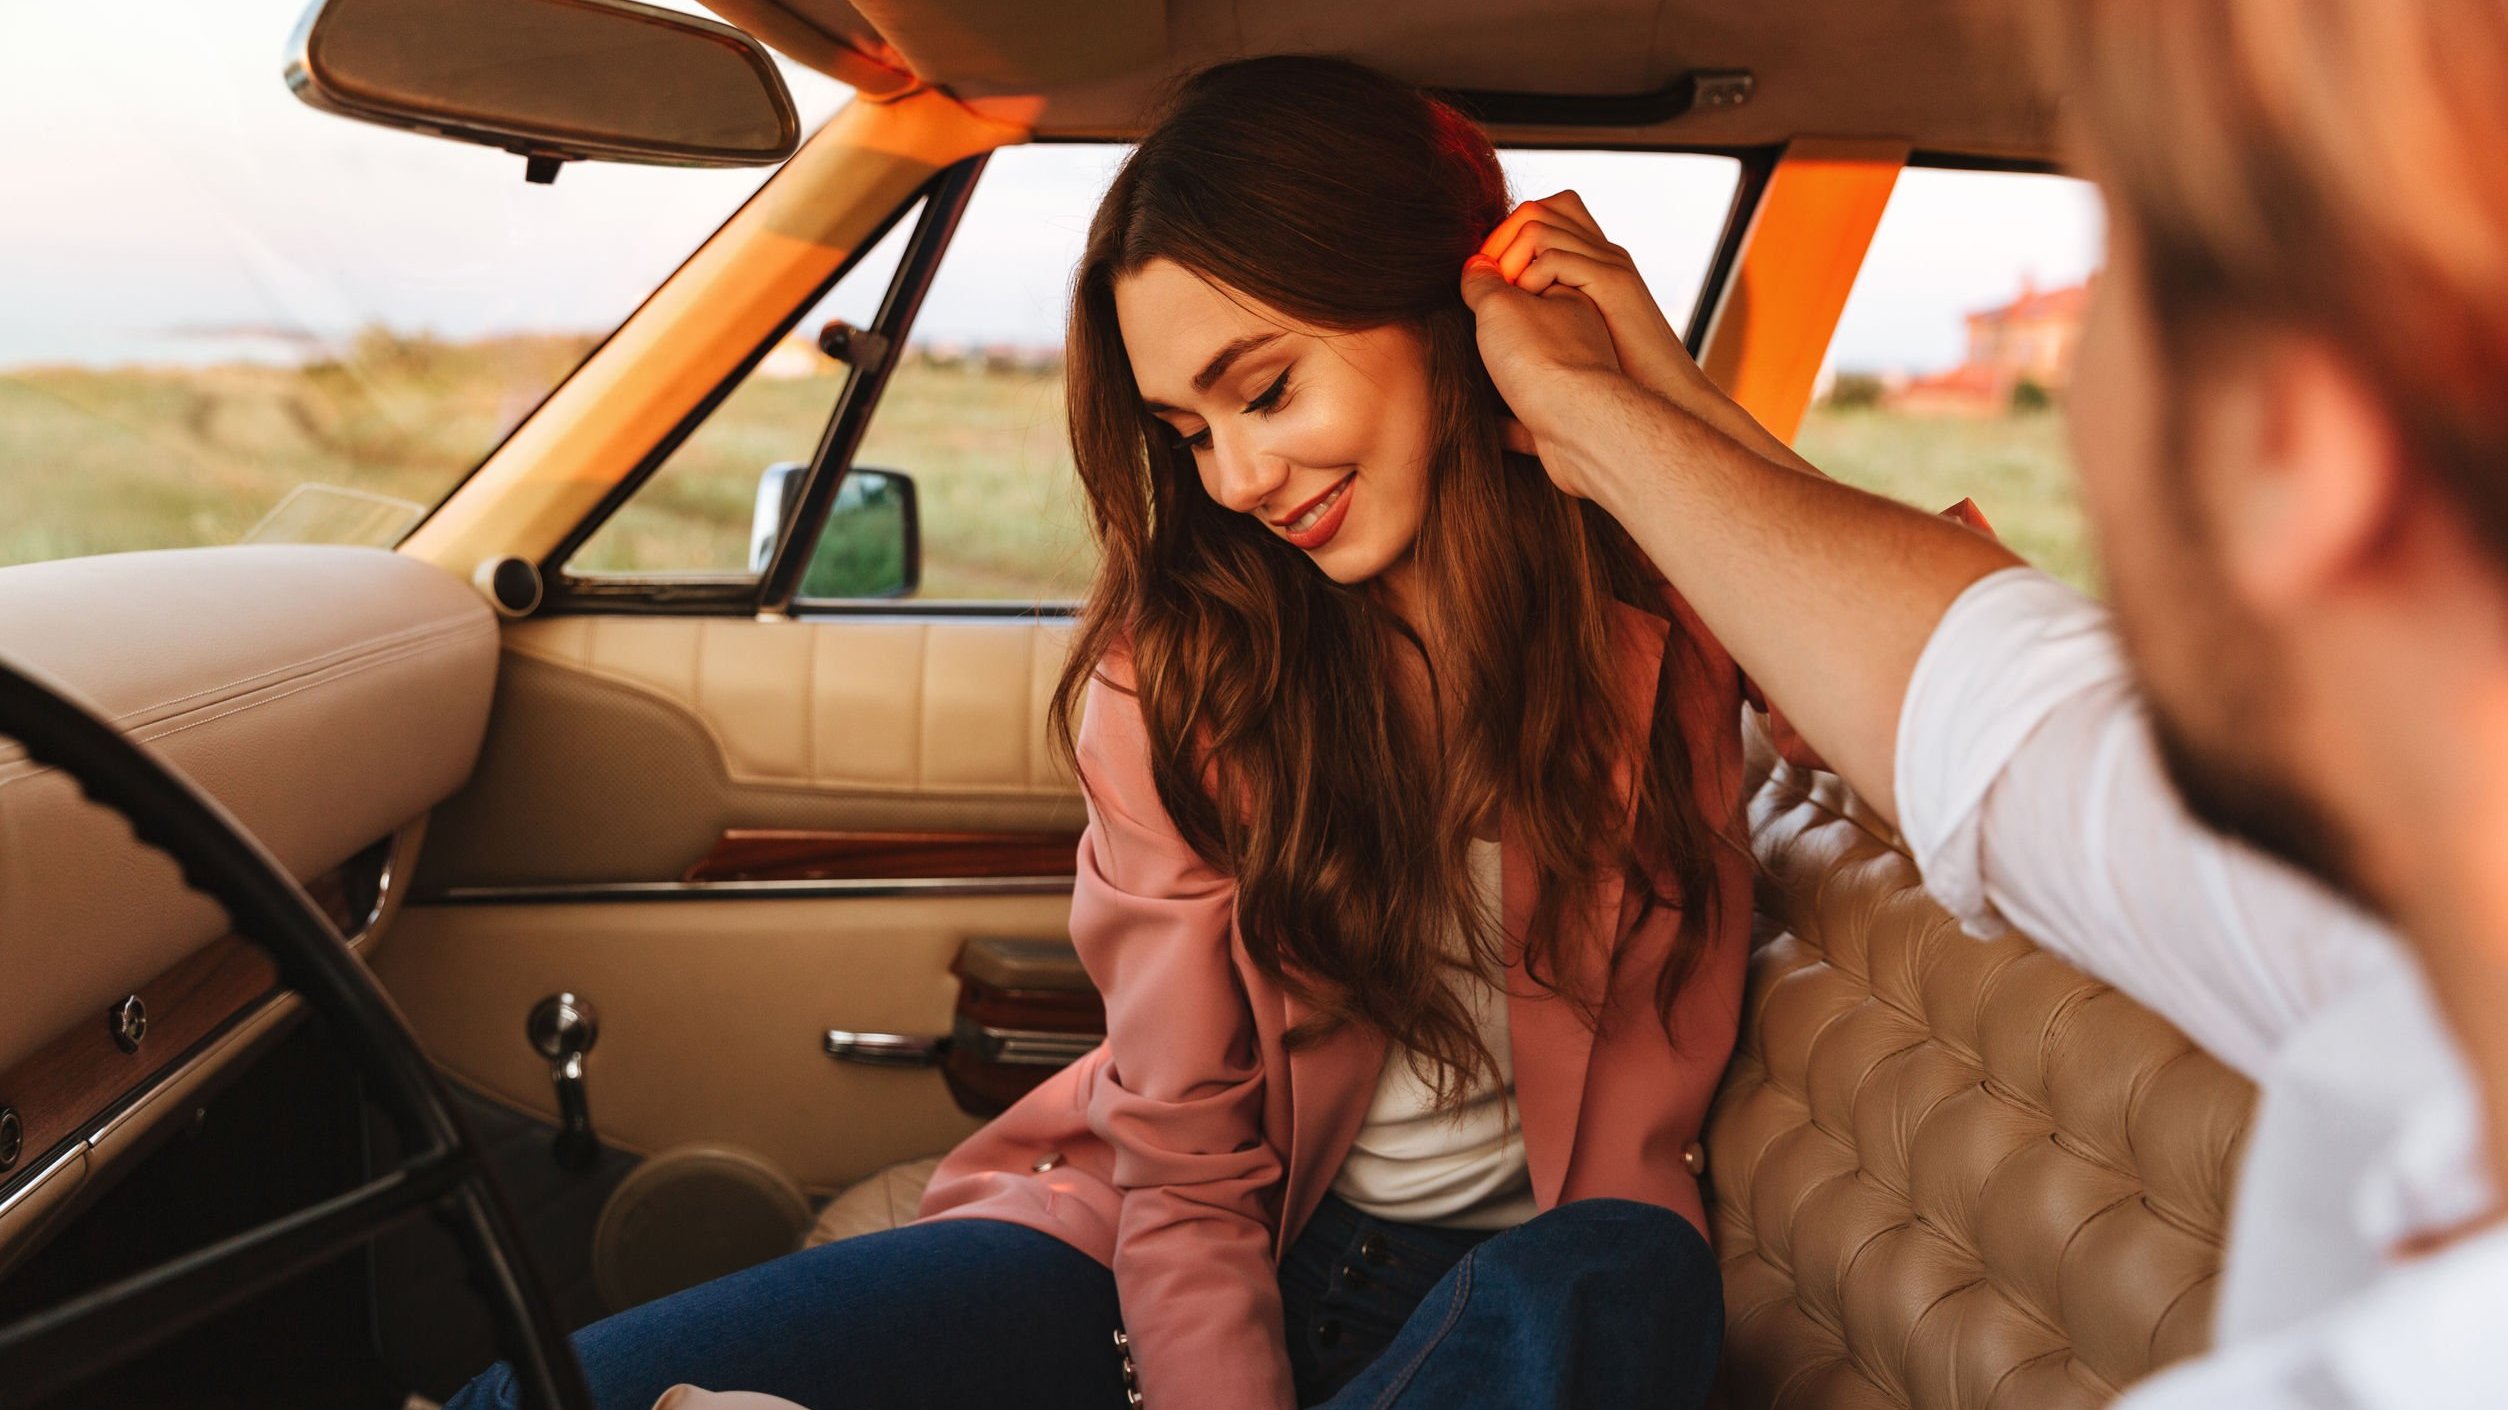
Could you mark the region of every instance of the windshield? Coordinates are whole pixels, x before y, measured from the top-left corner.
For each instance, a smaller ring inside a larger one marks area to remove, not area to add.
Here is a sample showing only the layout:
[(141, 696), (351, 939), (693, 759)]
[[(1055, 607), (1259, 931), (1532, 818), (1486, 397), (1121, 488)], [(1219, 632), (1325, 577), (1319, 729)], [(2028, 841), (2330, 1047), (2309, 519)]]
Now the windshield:
[[(771, 172), (570, 164), (552, 186), (527, 185), (517, 157), (324, 115), (295, 100), (280, 78), (286, 47), (305, 0), (117, 0), (117, 4), (0, 6), (0, 130), (11, 133), (0, 213), (0, 563), (247, 539), (390, 543), (455, 484)], [(849, 93), (831, 79), (784, 65), (806, 131), (822, 122)]]

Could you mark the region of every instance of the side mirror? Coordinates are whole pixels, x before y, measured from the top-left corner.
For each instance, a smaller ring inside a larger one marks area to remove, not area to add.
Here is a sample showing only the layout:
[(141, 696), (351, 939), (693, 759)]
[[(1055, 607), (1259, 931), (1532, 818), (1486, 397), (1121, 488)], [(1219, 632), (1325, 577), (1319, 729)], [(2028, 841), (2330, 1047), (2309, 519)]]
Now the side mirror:
[(284, 77), (300, 100), (327, 112), (441, 137), (498, 147), (526, 156), (528, 179), (544, 183), (567, 160), (608, 160), (696, 166), (762, 165), (781, 161), (799, 145), (798, 115), (774, 59), (758, 41), (730, 26), (628, 0), (317, 0), (298, 25)]
[[(920, 584), (919, 514), (915, 486), (909, 475), (896, 471), (853, 466), (845, 475), (795, 595), (799, 600), (894, 598), (912, 595)], [(750, 558), (750, 571), (763, 572), (772, 560), (782, 528), (806, 478), (806, 466), (794, 461), (771, 465), (761, 476), (754, 506)]]

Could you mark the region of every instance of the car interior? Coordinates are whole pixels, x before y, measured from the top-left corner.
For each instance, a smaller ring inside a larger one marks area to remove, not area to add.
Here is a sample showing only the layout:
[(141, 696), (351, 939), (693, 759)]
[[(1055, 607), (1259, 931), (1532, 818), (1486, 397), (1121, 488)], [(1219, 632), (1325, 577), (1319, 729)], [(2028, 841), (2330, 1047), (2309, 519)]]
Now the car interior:
[[(936, 1156), (1103, 1037), (1103, 1012), (1066, 934), (1081, 797), (1046, 736), (1073, 603), (946, 600), (925, 591), (912, 475), (856, 467), (928, 288), (995, 153), (1029, 144), (1126, 142), (1165, 83), (1215, 60), (1277, 51), (1346, 54), (1448, 94), (1509, 147), (1718, 154), (1738, 165), (1688, 334), (1702, 365), (1780, 436), (1796, 428), (1893, 185), (1907, 170), (2056, 170), (2055, 104), (2035, 83), (2014, 11), (1955, 0), (1602, 0), (1567, 8), (1521, 0), (1278, 0), (706, 0), (715, 22), (616, 0), (501, 4), (543, 18), (419, 25), (411, 0), (332, 0), (307, 14), (285, 81), (326, 114), (511, 150), (532, 182), (599, 160), (775, 164), (773, 174), (394, 548), (262, 544), (100, 555), (0, 568), (0, 660), (179, 774), (249, 846), (218, 853), (138, 783), (143, 765), (36, 739), (71, 708), (1, 693), (0, 826), (0, 1405), (431, 1405), (523, 1343), (797, 1248), (907, 1221)], [(2013, 934), (1980, 941), (1926, 899), (1904, 846), (1836, 780), (1760, 749), (1749, 810), (1763, 877), (1743, 1036), (1702, 1145), (1728, 1311), (1721, 1402), (1738, 1410), (2094, 1406), (2203, 1346), (2249, 1089), (2154, 1015)], [(593, 571), (583, 549), (796, 331), (846, 369), (807, 460), (761, 466), (753, 556), (721, 570)], [(264, 862), (301, 887), (336, 938), (284, 952), (266, 929), (306, 929), (239, 879)], [(822, 299), (882, 241), (897, 254), (871, 317), (812, 327)], [(854, 97), (817, 131), (800, 132), (774, 62), (828, 74)], [(453, 91), (493, 48), (555, 99)], [(566, 32), (600, 23), (655, 31), (648, 50)], [(253, 1244), (253, 1231), (293, 1219), (294, 1244)]]

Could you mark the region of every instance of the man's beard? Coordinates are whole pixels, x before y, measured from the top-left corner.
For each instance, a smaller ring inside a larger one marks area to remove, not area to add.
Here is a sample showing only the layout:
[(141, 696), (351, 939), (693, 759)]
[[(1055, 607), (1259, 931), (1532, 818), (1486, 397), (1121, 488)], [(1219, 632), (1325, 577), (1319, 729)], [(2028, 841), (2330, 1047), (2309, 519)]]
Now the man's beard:
[[(2249, 845), (2308, 874), (2369, 910), (2379, 909), (2356, 872), (2349, 843), (2331, 815), (2301, 789), (2252, 758), (2238, 758), (2232, 750), (2205, 748), (2185, 725), (2155, 699), (2151, 702), (2155, 736), (2163, 768), (2193, 816), (2211, 830)], [(2271, 734), (2264, 721), (2249, 714), (2247, 738), (2254, 739)], [(2270, 672), (2250, 674), (2241, 690), (2262, 696), (2259, 686)]]

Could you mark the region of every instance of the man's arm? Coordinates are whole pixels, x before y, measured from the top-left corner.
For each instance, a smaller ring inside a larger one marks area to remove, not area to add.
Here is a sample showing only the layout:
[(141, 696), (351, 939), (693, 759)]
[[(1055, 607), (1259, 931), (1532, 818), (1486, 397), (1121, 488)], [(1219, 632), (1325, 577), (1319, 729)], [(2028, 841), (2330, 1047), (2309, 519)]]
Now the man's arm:
[(1596, 499), (1626, 527), (1794, 725), (1860, 793), (1902, 826), (1932, 893), (1980, 934), (2013, 924), (2166, 1014), (2207, 1047), (2250, 1073), (2260, 1071), (2285, 1034), (2376, 964), (2383, 944), (2374, 927), (2300, 878), (2198, 828), (2170, 790), (2102, 611), (2041, 574), (2023, 571), (2001, 546), (1964, 528), (1759, 455), (1679, 403), (1716, 396), (1687, 362), (1657, 357), (1647, 386), (1624, 374), (1618, 338), (1643, 287), (1606, 289), (1533, 270), (1520, 286), (1483, 266), (1464, 276), (1490, 372), (1564, 490)]
[[(1991, 540), (1957, 524), (1762, 457), (1613, 370), (1559, 368), (1500, 380), (1501, 390), (1541, 445), (1544, 464), (1611, 512), (1680, 591), (1763, 692), (1867, 802), (1896, 817), (1893, 763), (1900, 711), (1911, 672), (1943, 613), (1967, 585), (2018, 560)], [(1553, 300), (1518, 294), (1529, 305)]]
[(1595, 500), (1624, 525), (1764, 693), (1867, 802), (1896, 817), (1893, 759), (1900, 707), (1915, 663), (1946, 608), (1971, 582), (2019, 561), (1992, 540), (1956, 524), (1818, 476), (1705, 379), (1664, 321), (1622, 251), (1601, 241), (1570, 192), (1522, 207), (1463, 272), (1463, 295), (1475, 313), (1485, 365), (1560, 488)]

